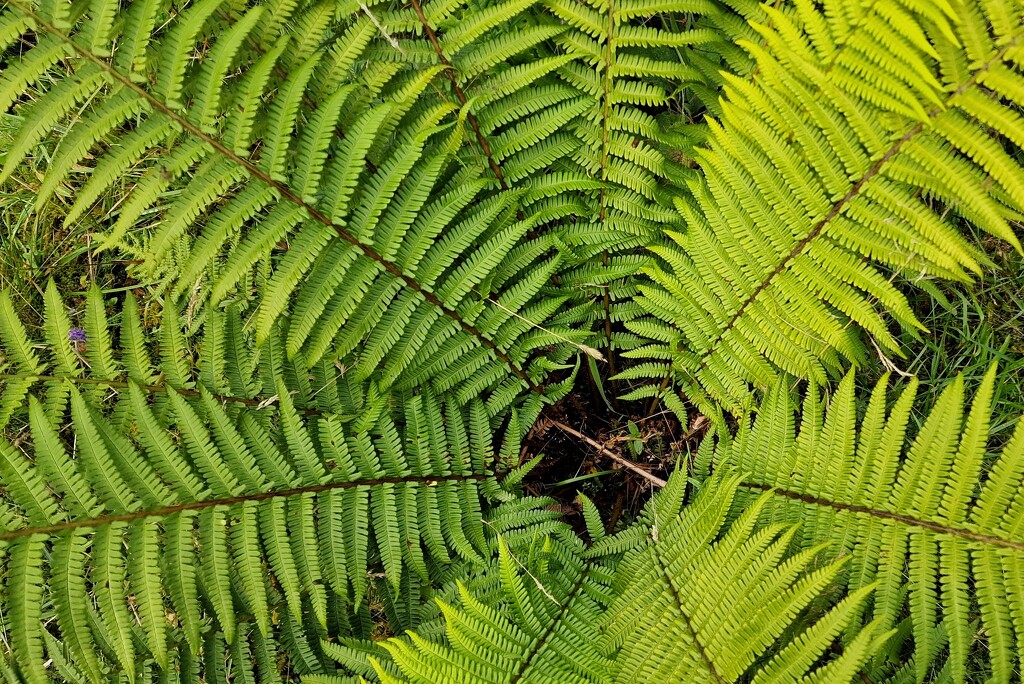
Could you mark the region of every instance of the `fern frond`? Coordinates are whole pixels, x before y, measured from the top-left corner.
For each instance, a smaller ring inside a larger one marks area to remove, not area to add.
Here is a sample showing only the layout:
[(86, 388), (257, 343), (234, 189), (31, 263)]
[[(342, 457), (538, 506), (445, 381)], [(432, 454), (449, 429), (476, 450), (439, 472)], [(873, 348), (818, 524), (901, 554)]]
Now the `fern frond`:
[[(322, 672), (321, 657), (311, 649), (335, 614), (365, 610), (370, 574), (380, 567), (394, 592), (412, 572), (423, 583), (439, 581), (453, 564), (475, 564), (490, 556), (493, 539), (481, 520), (507, 491), (494, 480), (493, 432), (486, 407), (476, 398), (466, 406), (429, 392), (383, 397), (368, 386), (330, 375), (327, 384), (314, 390), (307, 377), (281, 375), (279, 362), (266, 367), (273, 397), (218, 395), (230, 388), (229, 372), (205, 372), (211, 366), (257, 368), (247, 337), (231, 330), (222, 316), (211, 316), (198, 361), (181, 354), (187, 346), (176, 315), (165, 315), (155, 369), (149, 358), (157, 336), (145, 330), (132, 304), (121, 312), (121, 335), (113, 334), (104, 303), (95, 290), (87, 299), (85, 345), (97, 344), (95, 352), (76, 348), (71, 319), (57, 291), (50, 288), (46, 336), (63, 351), (49, 355), (50, 345), (36, 345), (4, 297), (0, 297), (4, 354), (28, 375), (9, 374), (4, 381), (16, 381), (13, 398), (26, 404), (13, 412), (30, 427), (16, 446), (0, 438), (0, 478), (4, 515), (0, 541), (11, 553), (2, 596), (29, 596), (37, 605), (16, 608), (8, 624), (56, 617), (52, 643), (5, 633), (19, 667), (30, 680), (58, 659), (65, 672), (140, 674), (153, 663), (164, 672), (188, 658), (210, 659), (211, 623), (225, 644), (249, 654), (250, 645), (238, 644), (255, 630), (264, 638), (289, 640), (305, 671)], [(132, 366), (148, 377), (163, 371), (166, 384), (142, 386), (132, 377)], [(519, 425), (512, 420), (506, 450), (518, 453)], [(40, 556), (76, 559), (44, 572)], [(96, 378), (77, 353), (105, 367)], [(335, 402), (323, 406), (323, 391), (333, 383)], [(61, 403), (45, 405), (36, 394), (48, 399), (60, 388)], [(288, 614), (291, 627), (274, 617), (280, 608)], [(96, 597), (96, 606), (77, 599), (84, 592)], [(277, 337), (262, 352), (264, 356), (282, 341)], [(176, 618), (168, 621), (167, 600)]]
[[(452, 257), (428, 277), (415, 259), (398, 259), (406, 240), (448, 236), (448, 245), (491, 250), (485, 263), (491, 270), (544, 219), (519, 210), (520, 233), (502, 242), (487, 241), (508, 226), (509, 211), (451, 214), (434, 204), (453, 187), (475, 180), (472, 172), (451, 183), (462, 135), (447, 133), (452, 106), (423, 95), (439, 70), (431, 69), (388, 83), (382, 105), (374, 101), (379, 86), (341, 83), (319, 102), (310, 99), (331, 75), (331, 61), (353, 57), (316, 49), (300, 64), (291, 64), (285, 23), (259, 7), (235, 15), (213, 0), (189, 8), (163, 29), (158, 58), (143, 62), (156, 73), (153, 87), (124, 70), (138, 64), (137, 55), (121, 57), (121, 43), (116, 41), (112, 62), (79, 46), (68, 32), (25, 3), (10, 10), (33, 18), (41, 32), (66, 46), (67, 83), (98, 75), (110, 86), (87, 103), (84, 115), (72, 120), (41, 186), (37, 207), (68, 179), (68, 172), (117, 128), (132, 128), (122, 143), (98, 154), (96, 170), (68, 217), (76, 218), (113, 185), (125, 170), (138, 164), (148, 168), (142, 180), (123, 200), (105, 245), (119, 245), (160, 202), (161, 194), (190, 176), (179, 196), (160, 211), (162, 221), (139, 244), (154, 274), (165, 270), (173, 252), (196, 236), (188, 267), (171, 289), (176, 295), (195, 288), (212, 292), (213, 305), (232, 291), (259, 262), (274, 263), (275, 270), (256, 316), (260, 343), (292, 300), (309, 291), (315, 303), (298, 305), (304, 316), (287, 350), (315, 365), (326, 353), (352, 366), (359, 360), (344, 358), (369, 336), (369, 329), (385, 315), (393, 326), (384, 346), (373, 344), (363, 373), (373, 373), (395, 342), (406, 334), (412, 308), (443, 317), (452, 328), (439, 336), (461, 335), (484, 349), (484, 358), (462, 376), (477, 378), (477, 392), (497, 385), (481, 382), (483, 366), (496, 363), (513, 369), (526, 387), (538, 393), (547, 365), (511, 355), (472, 323), (484, 298), (466, 285), (445, 290), (437, 280), (443, 275), (465, 282)], [(372, 264), (376, 287), (316, 268), (340, 251)], [(23, 141), (6, 160), (12, 170), (44, 133), (65, 123), (50, 110), (22, 132)], [(569, 120), (570, 111), (556, 108), (529, 124), (538, 142)], [(455, 42), (468, 45), (528, 6), (496, 12)], [(71, 24), (78, 30), (108, 32), (104, 17), (87, 12)], [(479, 200), (488, 205), (511, 207), (523, 194), (489, 192)], [(363, 315), (339, 346), (333, 339), (351, 314)], [(52, 72), (53, 80), (63, 103), (77, 91)], [(204, 284), (205, 275), (223, 257), (228, 258), (220, 278)], [(225, 26), (213, 41), (204, 26), (212, 15)], [(40, 68), (49, 69), (50, 57), (35, 47), (22, 62), (38, 55)], [(196, 45), (212, 42), (194, 66), (187, 59)], [(407, 357), (391, 364), (391, 378), (410, 362)], [(262, 96), (268, 98), (267, 117), (256, 117)], [(12, 88), (21, 83), (15, 70), (6, 77)], [(302, 17), (323, 27), (313, 10)], [(253, 147), (253, 133), (262, 137), (257, 156)], [(308, 326), (321, 313), (325, 328)], [(144, 49), (128, 40), (123, 49)], [(112, 28), (138, 29), (130, 22)], [(235, 70), (244, 77), (226, 79)], [(168, 154), (153, 154), (166, 145)]]
[[(803, 2), (795, 14), (765, 8), (770, 25), (757, 26), (764, 42), (744, 44), (758, 63), (753, 78), (728, 77), (721, 120), (710, 122), (709, 145), (697, 154), (705, 178), (692, 184), (695, 199), (678, 201), (688, 226), (686, 233), (669, 232), (670, 242), (651, 248), (659, 260), (647, 270), (654, 283), (641, 286), (641, 304), (655, 320), (682, 333), (675, 347), (656, 342), (658, 358), (671, 357), (674, 378), (688, 395), (709, 409), (715, 401), (742, 407), (750, 385), (763, 390), (773, 385), (780, 371), (823, 383), (845, 362), (861, 363), (869, 354), (861, 330), (885, 353), (902, 353), (888, 327), (887, 317), (909, 330), (921, 327), (903, 296), (882, 270), (891, 270), (913, 276), (964, 279), (987, 260), (963, 237), (950, 217), (957, 215), (1020, 248), (1010, 224), (1020, 214), (1022, 167), (998, 142), (1014, 145), (1017, 66), (1012, 47), (1020, 32), (1020, 21), (1003, 24), (991, 3), (972, 2), (955, 16), (914, 3), (870, 7), (847, 26), (846, 18)], [(629, 355), (652, 356), (649, 349), (636, 349)]]
[[(1010, 681), (1019, 669), (1024, 636), (1011, 615), (1016, 610), (1013, 587), (1024, 547), (1019, 532), (1019, 479), (1024, 450), (1024, 428), (1020, 428), (995, 457), (986, 457), (995, 368), (985, 378), (966, 416), (963, 379), (959, 376), (943, 393), (912, 440), (906, 435), (917, 383), (907, 385), (887, 414), (886, 379), (877, 384), (858, 427), (852, 374), (846, 377), (828, 404), (827, 414), (817, 394), (808, 393), (798, 428), (786, 384), (774, 387), (752, 427), (707, 453), (704, 468), (737, 468), (751, 473), (740, 486), (740, 501), (768, 498), (762, 517), (771, 521), (800, 523), (799, 546), (827, 545), (830, 555), (850, 558), (838, 579), (850, 593), (877, 584), (872, 599), (857, 619), (878, 621), (883, 628), (897, 628), (908, 614), (911, 628), (899, 630), (901, 641), (913, 646), (914, 674), (920, 682), (942, 667), (953, 682), (972, 681), (966, 669), (984, 667), (993, 681)], [(884, 662), (871, 676), (873, 680), (887, 675)]]

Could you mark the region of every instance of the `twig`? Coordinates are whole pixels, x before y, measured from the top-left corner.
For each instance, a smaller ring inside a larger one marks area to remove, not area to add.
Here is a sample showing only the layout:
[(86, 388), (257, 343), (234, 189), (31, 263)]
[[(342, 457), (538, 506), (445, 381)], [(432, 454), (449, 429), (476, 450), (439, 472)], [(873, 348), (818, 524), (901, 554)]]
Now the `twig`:
[(654, 485), (658, 487), (664, 487), (667, 482), (645, 470), (635, 463), (626, 459), (598, 442), (569, 426), (558, 421), (549, 419), (548, 422), (555, 427), (582, 440), (594, 448), (600, 453), (610, 458), (630, 470), (642, 476)]
[(400, 44), (388, 31), (386, 27), (382, 25), (375, 15), (371, 11), (367, 5), (361, 0), (359, 0), (358, 4), (363, 11), (377, 28), (384, 37), (398, 52), (404, 56), (407, 56)]
[(505, 306), (493, 298), (489, 297), (483, 297), (488, 301), (507, 313), (527, 323), (532, 327), (547, 333), (577, 348), (584, 353), (597, 360), (604, 362), (606, 360), (599, 350), (584, 344), (576, 342), (551, 330), (548, 329)]

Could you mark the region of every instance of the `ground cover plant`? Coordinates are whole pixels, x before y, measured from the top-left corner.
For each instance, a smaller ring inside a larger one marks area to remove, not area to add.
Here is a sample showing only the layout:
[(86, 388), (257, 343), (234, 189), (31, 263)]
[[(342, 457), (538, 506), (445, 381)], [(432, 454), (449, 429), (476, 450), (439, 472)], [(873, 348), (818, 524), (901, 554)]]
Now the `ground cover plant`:
[(3, 0), (0, 10), (0, 670), (10, 682), (846, 682), (1020, 682), (1024, 666), (1024, 263), (1020, 239), (1024, 208), (1024, 3), (1005, 0), (289, 0)]

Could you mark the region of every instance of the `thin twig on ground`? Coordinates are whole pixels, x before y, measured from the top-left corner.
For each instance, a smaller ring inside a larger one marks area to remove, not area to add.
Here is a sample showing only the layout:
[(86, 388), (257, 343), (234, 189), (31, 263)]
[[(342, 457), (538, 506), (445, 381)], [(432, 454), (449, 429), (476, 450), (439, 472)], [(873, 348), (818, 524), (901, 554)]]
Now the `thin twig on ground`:
[(582, 440), (602, 454), (608, 457), (628, 469), (640, 475), (659, 488), (664, 486), (668, 483), (663, 479), (658, 477), (647, 471), (635, 463), (624, 458), (617, 453), (598, 442), (567, 425), (558, 421), (549, 419), (548, 422), (553, 426), (561, 430)]

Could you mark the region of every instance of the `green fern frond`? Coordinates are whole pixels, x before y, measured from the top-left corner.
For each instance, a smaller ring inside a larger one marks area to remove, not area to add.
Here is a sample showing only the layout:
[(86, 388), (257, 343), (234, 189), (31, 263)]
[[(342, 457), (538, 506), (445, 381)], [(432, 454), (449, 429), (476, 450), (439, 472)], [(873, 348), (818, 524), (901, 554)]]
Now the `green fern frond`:
[[(1018, 585), (1023, 544), (1020, 532), (1019, 478), (1024, 456), (1024, 426), (1020, 428), (996, 455), (987, 446), (995, 376), (994, 367), (986, 376), (965, 416), (963, 378), (958, 376), (943, 393), (912, 440), (906, 434), (917, 385), (910, 383), (889, 408), (885, 378), (877, 385), (859, 421), (852, 374), (846, 377), (826, 406), (816, 391), (807, 394), (798, 428), (787, 387), (781, 383), (772, 390), (752, 427), (741, 431), (734, 440), (706, 452), (698, 468), (737, 468), (750, 473), (740, 486), (740, 502), (768, 496), (762, 517), (773, 522), (800, 523), (799, 547), (826, 544), (831, 555), (850, 557), (838, 579), (851, 594), (870, 584), (877, 587), (858, 620), (876, 620), (884, 629), (897, 628), (903, 647), (913, 650), (913, 677), (924, 682), (941, 668), (953, 682), (972, 681), (966, 669), (984, 668), (992, 681), (1010, 681), (1020, 671), (1024, 637), (1020, 629)], [(876, 682), (891, 674), (883, 662), (868, 675)]]
[[(793, 12), (765, 8), (768, 24), (757, 26), (764, 42), (744, 44), (758, 62), (753, 78), (728, 77), (720, 121), (710, 121), (709, 145), (697, 154), (704, 179), (692, 184), (695, 200), (678, 201), (688, 230), (668, 233), (670, 241), (651, 247), (658, 261), (647, 270), (654, 283), (641, 286), (640, 304), (666, 330), (629, 355), (672, 360), (672, 377), (692, 399), (710, 411), (714, 402), (744, 406), (750, 385), (763, 390), (773, 385), (780, 371), (824, 383), (843, 363), (864, 361), (869, 353), (862, 330), (883, 353), (901, 353), (886, 319), (912, 330), (921, 326), (884, 269), (915, 277), (966, 278), (987, 259), (961, 235), (951, 217), (960, 216), (1020, 249), (1010, 223), (1020, 215), (1024, 174), (1018, 161), (1000, 144), (1019, 145), (1016, 79), (1020, 78), (1013, 47), (1020, 36), (1020, 9), (1014, 5), (1003, 8), (1018, 20), (1001, 19), (1002, 3), (971, 2), (959, 10), (923, 3), (873, 5), (855, 16), (800, 1)], [(636, 332), (647, 335), (655, 324), (647, 323)], [(666, 348), (672, 326), (679, 333)]]
[[(281, 377), (279, 361), (241, 397), (218, 394), (233, 388), (227, 372), (205, 372), (209, 367), (262, 369), (245, 336), (224, 321), (236, 312), (210, 317), (197, 361), (180, 354), (186, 344), (176, 315), (165, 315), (158, 350), (131, 303), (121, 313), (120, 334), (113, 334), (102, 297), (94, 290), (87, 298), (84, 329), (76, 333), (60, 295), (51, 286), (44, 330), (61, 351), (51, 355), (49, 345), (37, 345), (11, 308), (8, 294), (0, 296), (3, 354), (15, 367), (4, 377), (4, 401), (21, 404), (10, 412), (29, 428), (17, 444), (0, 439), (0, 481), (3, 485), (0, 543), (10, 560), (2, 594), (30, 597), (36, 605), (12, 606), (12, 630), (22, 621), (57, 618), (51, 644), (5, 632), (21, 672), (31, 680), (59, 659), (61, 669), (87, 677), (139, 674), (153, 663), (165, 673), (186, 658), (203, 657), (214, 628), (225, 644), (249, 654), (245, 634), (315, 644), (335, 614), (365, 610), (371, 572), (380, 567), (394, 593), (408, 576), (422, 583), (438, 582), (452, 565), (478, 564), (490, 556), (494, 536), (483, 524), (485, 512), (512, 496), (517, 478), (501, 485), (494, 479), (495, 451), (489, 411), (478, 398), (464, 405), (429, 392), (382, 398), (370, 387), (331, 374), (319, 389), (297, 375)], [(496, 524), (507, 533), (531, 521), (523, 512), (509, 516), (496, 511)], [(513, 417), (502, 452), (518, 452), (519, 428)], [(140, 385), (132, 375), (164, 376), (164, 384)], [(306, 672), (323, 671), (319, 656), (310, 650)], [(272, 387), (273, 396), (258, 398), (255, 385)], [(294, 626), (282, 626), (279, 611), (286, 611)], [(97, 605), (77, 600), (84, 592), (96, 598)], [(57, 567), (44, 559), (73, 557)]]
[(619, 238), (627, 246), (641, 244), (645, 236), (653, 235), (656, 224), (644, 215), (644, 206), (668, 203), (672, 193), (658, 180), (679, 173), (668, 168), (673, 165), (666, 156), (661, 124), (643, 108), (666, 105), (675, 89), (688, 82), (701, 79), (687, 64), (690, 48), (719, 40), (714, 31), (682, 29), (695, 14), (710, 10), (713, 4), (700, 2), (661, 6), (645, 3), (547, 2), (548, 11), (572, 28), (554, 39), (559, 48), (576, 59), (560, 69), (561, 78), (585, 95), (590, 106), (577, 118), (575, 133), (583, 143), (572, 157), (586, 175), (598, 178), (606, 185), (598, 194), (594, 217), (600, 226), (619, 232), (625, 224), (633, 227)]
[[(57, 427), (37, 410), (33, 411), (39, 463), (46, 449), (58, 451), (66, 469), (59, 497), (42, 483), (42, 470), (5, 443), (0, 452), (13, 517), (0, 538), (14, 555), (25, 554), (27, 564), (35, 563), (37, 541), (58, 554), (63, 545), (93, 544), (93, 558), (79, 574), (72, 565), (60, 568), (67, 574), (52, 590), (66, 593), (70, 582), (84, 588), (85, 570), (106, 588), (98, 610), (118, 656), (112, 667), (129, 672), (137, 658), (128, 625), (128, 595), (150, 602), (139, 609), (167, 631), (166, 616), (153, 608), (166, 592), (180, 617), (181, 636), (195, 651), (203, 614), (215, 620), (229, 642), (234, 641), (237, 614), (252, 610), (256, 626), (270, 623), (259, 558), (264, 556), (295, 618), (300, 620), (307, 601), (322, 626), (327, 621), (327, 590), (358, 606), (363, 599), (371, 550), (379, 556), (396, 589), (404, 572), (430, 573), (423, 559), (432, 547), (424, 538), (439, 539), (448, 562), (452, 552), (474, 561), (486, 547), (484, 533), (466, 505), (470, 497), (479, 497), (484, 472), (452, 473), (446, 464), (429, 470), (410, 467), (401, 453), (387, 450), (370, 435), (350, 435), (332, 418), (295, 423), (301, 439), (334, 435), (330, 454), (343, 458), (354, 452), (356, 471), (348, 478), (335, 468), (321, 482), (294, 487), (291, 482), (271, 482), (252, 490), (240, 479), (241, 455), (222, 452), (185, 401), (177, 397), (163, 420), (151, 415), (131, 427), (143, 446), (163, 442), (168, 469), (192, 474), (188, 479), (202, 483), (200, 497), (185, 497), (182, 487), (166, 488), (160, 475), (138, 459), (143, 450), (122, 438), (72, 389), (72, 413), (79, 438), (75, 458), (67, 458), (69, 448), (54, 441)], [(22, 580), (12, 573), (4, 589), (7, 595), (33, 594), (56, 580), (33, 571)], [(119, 550), (127, 534), (133, 550), (132, 563), (142, 563), (149, 571), (128, 577), (127, 562)], [(69, 604), (61, 621), (70, 629), (86, 620), (82, 605)], [(91, 670), (102, 657), (99, 650), (89, 650), (70, 658)], [(19, 661), (29, 669), (37, 647), (28, 643), (14, 648)], [(153, 656), (166, 662), (165, 639), (149, 649)], [(226, 415), (206, 415), (206, 423), (234, 426)], [(445, 511), (439, 518), (418, 519), (418, 509)], [(248, 479), (266, 477), (250, 457)], [(289, 442), (287, 426), (284, 437), (265, 432), (255, 437)], [(284, 460), (293, 472), (304, 468), (290, 453)], [(167, 438), (169, 427), (185, 444), (180, 447)], [(327, 468), (326, 453), (310, 455)], [(209, 601), (212, 613), (201, 607), (200, 595)], [(236, 446), (247, 456), (248, 445), (241, 439)]]
[[(380, 371), (391, 384), (416, 360), (426, 365), (429, 350), (414, 358), (407, 343), (389, 357), (398, 340), (415, 344), (430, 329), (438, 340), (460, 337), (485, 351), (460, 371), (460, 382), (474, 378), (474, 393), (497, 387), (490, 364), (511, 368), (536, 393), (549, 368), (496, 343), (472, 321), (491, 304), (466, 274), (479, 278), (502, 264), (506, 254), (551, 220), (543, 207), (527, 212), (519, 192), (488, 192), (470, 164), (461, 173), (455, 164), (464, 143), (460, 127), (451, 132), (452, 105), (434, 98), (431, 81), (446, 70), (447, 58), (439, 57), (440, 67), (394, 77), (389, 83), (325, 82), (356, 56), (321, 48), (284, 71), (292, 56), (286, 24), (261, 8), (235, 13), (212, 0), (187, 9), (161, 30), (161, 40), (150, 47), (160, 56), (143, 60), (156, 85), (134, 81), (124, 68), (140, 64), (136, 55), (122, 57), (121, 50), (146, 48), (129, 40), (116, 42), (112, 61), (78, 46), (75, 31), (109, 33), (104, 15), (83, 14), (64, 29), (46, 18), (46, 10), (19, 3), (8, 12), (29, 17), (41, 34), (55, 39), (72, 52), (54, 52), (69, 72), (57, 75), (48, 53), (30, 48), (21, 62), (41, 89), (52, 81), (62, 103), (72, 102), (79, 73), (107, 85), (85, 105), (85, 114), (69, 120), (37, 105), (19, 133), (5, 168), (9, 174), (42, 137), (61, 124), (69, 127), (45, 176), (36, 203), (41, 207), (58, 186), (73, 182), (67, 174), (99, 146), (98, 163), (67, 219), (73, 220), (113, 187), (125, 169), (146, 168), (142, 180), (122, 198), (105, 246), (123, 245), (128, 230), (140, 236), (138, 247), (155, 275), (172, 269), (172, 255), (183, 243), (189, 255), (183, 273), (170, 283), (172, 295), (196, 290), (213, 305), (238, 288), (260, 262), (274, 265), (254, 319), (260, 343), (293, 301), (302, 315), (289, 340), (288, 354), (314, 364), (326, 355), (359, 368), (363, 378)], [(540, 143), (566, 124), (576, 110), (556, 105), (539, 112), (519, 111), (505, 138), (530, 130), (532, 137), (499, 146), (490, 160), (511, 158), (530, 142)], [(454, 43), (465, 47), (527, 7), (524, 3), (490, 14)], [(131, 128), (119, 145), (102, 144), (115, 128)], [(338, 259), (361, 265), (349, 276), (334, 267)], [(373, 339), (369, 329), (386, 320), (390, 332)], [(23, 83), (18, 69), (4, 75), (12, 89)], [(451, 199), (451, 190), (475, 187), (478, 194)], [(368, 342), (366, 359), (349, 358), (356, 347)], [(164, 192), (180, 187), (178, 198), (161, 206)], [(139, 231), (157, 207), (160, 222)], [(479, 130), (476, 118), (464, 108), (459, 114)], [(425, 252), (425, 240), (449, 251)], [(265, 116), (258, 116), (262, 98), (269, 100)], [(205, 43), (195, 64), (187, 57)], [(551, 153), (534, 160), (536, 173)], [(303, 16), (320, 23), (312, 6)], [(132, 31), (138, 28), (130, 22), (113, 26)], [(158, 11), (147, 3), (139, 13)], [(527, 82), (505, 92), (509, 98)]]

